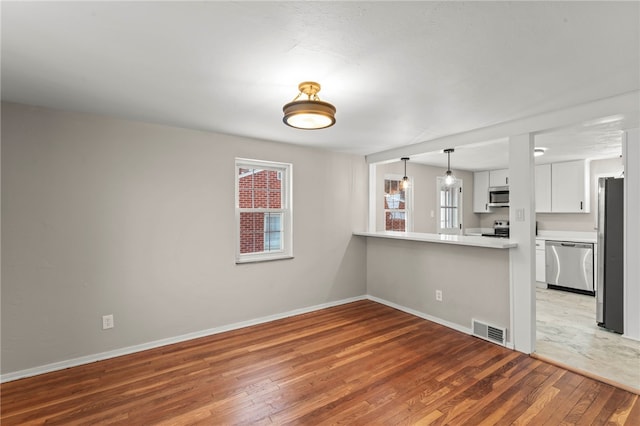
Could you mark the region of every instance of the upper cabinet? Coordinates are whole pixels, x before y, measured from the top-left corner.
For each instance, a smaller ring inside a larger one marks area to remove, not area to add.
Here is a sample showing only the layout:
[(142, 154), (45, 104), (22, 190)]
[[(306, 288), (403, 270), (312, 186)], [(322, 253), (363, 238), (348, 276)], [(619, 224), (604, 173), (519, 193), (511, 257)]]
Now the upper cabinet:
[(539, 165), (535, 167), (535, 209), (536, 213), (547, 213), (552, 212), (552, 177), (551, 164), (545, 164), (543, 165)]
[(499, 170), (491, 170), (489, 173), (489, 187), (509, 186), (508, 169), (501, 169)]
[(488, 199), (489, 177), (490, 171), (482, 171), (480, 172), (474, 172), (473, 201), (473, 205), (474, 213), (487, 213), (492, 211), (488, 206)]
[[(590, 205), (589, 162), (584, 160), (539, 165), (535, 167), (535, 207), (536, 213), (589, 213)], [(494, 211), (488, 205), (488, 187), (508, 186), (508, 169), (474, 172), (474, 190), (473, 205), (475, 213), (486, 213)]]
[(552, 189), (551, 194), (551, 211), (559, 213), (587, 213), (590, 211), (589, 170), (589, 165), (587, 161), (581, 160), (561, 163), (553, 163), (551, 166)]

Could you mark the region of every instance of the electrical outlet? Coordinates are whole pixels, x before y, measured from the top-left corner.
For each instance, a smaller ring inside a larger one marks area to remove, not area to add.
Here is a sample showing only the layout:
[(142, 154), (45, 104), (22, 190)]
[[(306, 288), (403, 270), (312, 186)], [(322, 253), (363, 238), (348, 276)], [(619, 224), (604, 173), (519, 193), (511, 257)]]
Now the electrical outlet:
[(102, 328), (103, 330), (110, 329), (114, 327), (114, 317), (111, 313), (110, 315), (106, 315), (102, 316)]
[(435, 293), (436, 301), (442, 301), (442, 291), (440, 290), (436, 290)]

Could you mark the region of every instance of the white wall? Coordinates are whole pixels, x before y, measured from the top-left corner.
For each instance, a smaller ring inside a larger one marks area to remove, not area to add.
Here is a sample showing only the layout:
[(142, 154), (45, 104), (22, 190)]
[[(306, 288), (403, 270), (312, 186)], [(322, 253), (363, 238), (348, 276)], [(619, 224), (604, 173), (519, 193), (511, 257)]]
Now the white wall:
[[(366, 242), (351, 235), (352, 231), (366, 229), (367, 168), (364, 158), (269, 142), (102, 117), (2, 103), (2, 374), (103, 352), (366, 294)], [(234, 157), (293, 162), (294, 260), (238, 265), (234, 264)], [(115, 315), (115, 329), (101, 331), (101, 315)]]
[(515, 241), (518, 245), (510, 250), (510, 288), (513, 335), (513, 341), (516, 349), (525, 353), (531, 353), (535, 348), (536, 329), (535, 306), (535, 241), (534, 237), (535, 225), (535, 208), (534, 197), (535, 193), (533, 152), (534, 146), (532, 134), (509, 136), (509, 155), (510, 211), (510, 239)]

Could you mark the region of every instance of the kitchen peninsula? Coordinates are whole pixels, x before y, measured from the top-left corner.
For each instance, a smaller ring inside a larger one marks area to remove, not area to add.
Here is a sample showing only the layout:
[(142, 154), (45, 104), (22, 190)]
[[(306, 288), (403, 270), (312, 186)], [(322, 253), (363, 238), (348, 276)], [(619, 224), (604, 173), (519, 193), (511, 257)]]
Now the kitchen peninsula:
[(509, 256), (510, 248), (517, 247), (517, 243), (509, 239), (475, 236), (447, 235), (423, 233), (378, 231), (380, 232), (354, 232), (355, 236), (367, 237), (367, 274), (368, 294), (371, 299), (460, 331), (471, 334), (473, 318), (493, 326), (507, 329), (506, 345), (511, 347), (510, 276)]

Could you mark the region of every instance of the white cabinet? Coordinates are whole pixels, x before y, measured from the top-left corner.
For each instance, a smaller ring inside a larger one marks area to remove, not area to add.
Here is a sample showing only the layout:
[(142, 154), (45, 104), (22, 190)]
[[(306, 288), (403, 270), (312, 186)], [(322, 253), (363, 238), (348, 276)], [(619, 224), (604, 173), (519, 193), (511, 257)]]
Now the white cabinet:
[(492, 211), (488, 206), (488, 199), (489, 177), (489, 171), (483, 171), (479, 172), (474, 172), (473, 201), (473, 205), (474, 213), (487, 213)]
[(552, 185), (551, 198), (551, 211), (558, 213), (587, 213), (590, 211), (589, 182), (589, 163), (583, 160), (559, 163), (553, 163), (551, 169)]
[(502, 169), (498, 170), (491, 170), (489, 173), (489, 187), (505, 186), (509, 185), (508, 169)]
[(545, 284), (539, 284), (537, 285), (546, 288), (546, 281), (545, 275), (546, 273), (545, 244), (545, 240), (536, 239), (536, 266), (535, 270), (536, 280), (539, 283), (545, 283)]
[(547, 213), (552, 211), (552, 175), (551, 164), (545, 164), (543, 165), (539, 165), (535, 167), (535, 209), (536, 213)]

